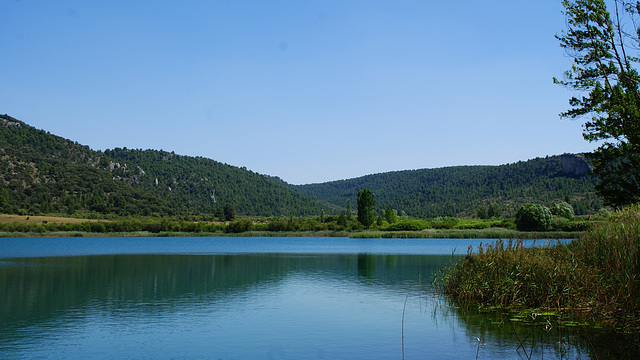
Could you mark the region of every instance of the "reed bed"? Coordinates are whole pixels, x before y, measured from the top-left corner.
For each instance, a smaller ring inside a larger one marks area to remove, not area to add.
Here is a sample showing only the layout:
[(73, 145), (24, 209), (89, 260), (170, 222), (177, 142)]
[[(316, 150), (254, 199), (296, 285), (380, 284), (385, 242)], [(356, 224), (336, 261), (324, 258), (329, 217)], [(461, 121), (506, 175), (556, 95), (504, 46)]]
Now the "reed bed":
[(476, 249), (469, 248), (467, 256), (440, 274), (435, 284), (458, 303), (483, 307), (519, 307), (561, 312), (594, 323), (609, 325), (621, 330), (640, 332), (640, 265), (639, 261), (640, 235), (640, 206), (633, 206), (612, 215), (609, 220), (596, 226), (577, 240), (567, 245), (557, 244), (546, 247), (524, 248), (522, 240), (497, 241), (490, 244), (482, 244)]

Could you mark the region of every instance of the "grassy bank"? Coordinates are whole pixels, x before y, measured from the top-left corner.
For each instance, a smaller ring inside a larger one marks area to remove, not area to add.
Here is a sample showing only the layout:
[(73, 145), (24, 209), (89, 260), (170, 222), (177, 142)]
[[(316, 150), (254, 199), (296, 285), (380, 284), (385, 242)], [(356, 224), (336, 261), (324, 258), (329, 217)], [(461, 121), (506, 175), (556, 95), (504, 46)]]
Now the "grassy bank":
[(584, 233), (582, 237), (568, 245), (557, 245), (545, 248), (524, 248), (521, 241), (498, 242), (470, 250), (468, 255), (438, 277), (435, 284), (458, 303), (481, 307), (516, 307), (547, 310), (567, 314), (588, 322), (604, 324), (622, 330), (636, 332), (640, 331), (640, 206), (634, 206), (613, 215), (605, 222)]
[(488, 229), (431, 229), (419, 231), (381, 231), (375, 230), (358, 232), (348, 235), (353, 238), (429, 238), (474, 239), (501, 239), (510, 238), (543, 239), (572, 239), (580, 236), (581, 232), (552, 231), (542, 232), (525, 232), (512, 229), (496, 228)]

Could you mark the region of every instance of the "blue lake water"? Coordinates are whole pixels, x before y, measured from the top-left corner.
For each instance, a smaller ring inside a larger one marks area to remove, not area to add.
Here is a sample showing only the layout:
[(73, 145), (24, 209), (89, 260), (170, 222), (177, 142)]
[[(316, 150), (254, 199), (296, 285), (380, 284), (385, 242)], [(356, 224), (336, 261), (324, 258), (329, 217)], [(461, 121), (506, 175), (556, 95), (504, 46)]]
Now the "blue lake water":
[[(158, 238), (0, 238), (0, 358), (184, 359), (475, 359), (519, 359), (528, 357), (549, 359), (606, 358), (611, 350), (597, 345), (612, 339), (592, 333), (587, 339), (577, 333), (545, 331), (540, 328), (506, 326), (498, 316), (461, 311), (430, 288), (434, 273), (467, 252), (467, 248), (488, 240), (430, 239), (401, 239), (188, 237)], [(525, 338), (525, 352), (520, 345), (521, 338)]]

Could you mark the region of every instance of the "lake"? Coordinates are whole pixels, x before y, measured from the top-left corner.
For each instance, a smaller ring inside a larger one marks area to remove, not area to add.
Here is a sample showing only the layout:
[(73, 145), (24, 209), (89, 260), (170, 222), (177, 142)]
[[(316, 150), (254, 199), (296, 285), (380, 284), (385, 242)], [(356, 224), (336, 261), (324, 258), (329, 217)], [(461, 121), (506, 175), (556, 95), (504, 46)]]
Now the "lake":
[(596, 359), (634, 357), (619, 350), (626, 346), (619, 338), (608, 333), (546, 329), (542, 325), (513, 325), (501, 314), (482, 314), (458, 309), (430, 287), (434, 273), (466, 253), (467, 247), (487, 240), (436, 239), (401, 239), (189, 237), (100, 238), (0, 238), (0, 324), (0, 359), (60, 358), (105, 359), (120, 358), (143, 359), (438, 359)]

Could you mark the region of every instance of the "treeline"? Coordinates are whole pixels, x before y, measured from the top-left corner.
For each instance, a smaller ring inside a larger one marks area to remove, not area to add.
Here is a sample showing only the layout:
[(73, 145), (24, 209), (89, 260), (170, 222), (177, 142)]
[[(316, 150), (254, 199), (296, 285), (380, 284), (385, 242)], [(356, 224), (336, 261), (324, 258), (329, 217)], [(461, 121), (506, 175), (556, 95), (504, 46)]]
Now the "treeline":
[(226, 222), (203, 220), (198, 221), (177, 219), (139, 218), (120, 220), (107, 220), (64, 223), (25, 221), (9, 223), (0, 223), (0, 233), (27, 233), (40, 234), (65, 232), (70, 233), (106, 234), (146, 232), (150, 234), (159, 234), (186, 233), (219, 235), (245, 233), (315, 233), (324, 232), (328, 235), (339, 232), (343, 236), (368, 230), (369, 237), (378, 237), (386, 233), (408, 233), (405, 237), (423, 237), (429, 234), (424, 230), (481, 231), (491, 229), (510, 230), (512, 236), (517, 236), (516, 231), (553, 232), (581, 232), (589, 229), (595, 224), (605, 219), (607, 215), (589, 216), (580, 216), (570, 219), (554, 215), (550, 223), (543, 228), (535, 229), (521, 228), (518, 220), (513, 218), (495, 219), (479, 219), (443, 217), (425, 219), (409, 218), (401, 218), (391, 224), (379, 216), (368, 229), (354, 218), (341, 214), (310, 217), (283, 217), (255, 218), (245, 217)]
[[(358, 191), (365, 188), (370, 189), (376, 198), (376, 212), (382, 213), (387, 204), (402, 214), (425, 218), (441, 216), (458, 217), (469, 217), (476, 216), (479, 209), (497, 206), (505, 216), (513, 217), (520, 206), (526, 203), (538, 203), (551, 205), (555, 201), (567, 200), (573, 207), (576, 215), (593, 214), (603, 207), (602, 199), (595, 194), (594, 189), (597, 180), (584, 169), (588, 166), (579, 155), (554, 156), (499, 166), (461, 166), (431, 169), (410, 170), (375, 174), (352, 179), (318, 184), (301, 185), (294, 187), (303, 194), (316, 197), (327, 202), (343, 206), (349, 201), (355, 203)], [(570, 168), (578, 163), (578, 169)]]
[(270, 232), (308, 232), (331, 231), (360, 231), (365, 228), (356, 221), (345, 217), (328, 215), (322, 219), (318, 217), (293, 217), (283, 218), (279, 217), (261, 218), (241, 218), (226, 223), (222, 222), (177, 220), (147, 218), (143, 219), (131, 219), (111, 221), (89, 221), (77, 223), (17, 222), (9, 223), (0, 223), (0, 232), (13, 233), (36, 233), (43, 234), (48, 232), (111, 233), (127, 233), (146, 232), (154, 234), (163, 233), (221, 233)]

